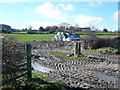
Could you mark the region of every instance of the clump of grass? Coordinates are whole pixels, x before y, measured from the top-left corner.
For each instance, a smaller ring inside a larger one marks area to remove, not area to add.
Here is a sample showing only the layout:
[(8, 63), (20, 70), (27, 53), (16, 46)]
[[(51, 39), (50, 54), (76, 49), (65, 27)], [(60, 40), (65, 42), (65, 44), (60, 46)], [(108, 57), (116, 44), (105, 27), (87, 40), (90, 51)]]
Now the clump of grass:
[(105, 47), (97, 49), (97, 51), (108, 53), (117, 53), (118, 51), (119, 50), (111, 47)]
[[(20, 90), (66, 90), (64, 86), (65, 86), (64, 83), (63, 83), (60, 81), (52, 81), (54, 80), (50, 81), (49, 78), (49, 77), (44, 76), (40, 74), (32, 74), (32, 79), (30, 80), (26, 80), (28, 81), (24, 80), (26, 81), (20, 83), (20, 84), (17, 85), (17, 89)], [(1, 86), (0, 89), (10, 90), (14, 90), (12, 86), (11, 88), (11, 85), (7, 85), (5, 88), (5, 86)], [(22, 88), (21, 86), (22, 84)]]
[(59, 81), (53, 81), (51, 82), (48, 80), (49, 78), (40, 74), (32, 74), (33, 81), (26, 84), (24, 88), (22, 89), (26, 89), (29, 90), (27, 89), (32, 90), (66, 90), (64, 87), (64, 83), (63, 83)]
[[(37, 79), (37, 82), (35, 84), (31, 84), (34, 86), (38, 86), (36, 87), (35, 88), (43, 90), (65, 90), (64, 85), (65, 84), (61, 82), (56, 80), (57, 81), (49, 82), (48, 78), (49, 80), (49, 78), (40, 74), (33, 74), (32, 77)], [(41, 81), (42, 81), (42, 82), (41, 83)], [(38, 84), (38, 82), (39, 82), (39, 83)]]
[(82, 55), (77, 56), (71, 55), (73, 56), (68, 56), (68, 53), (60, 52), (51, 53), (57, 57), (59, 57), (63, 59), (72, 60), (94, 60), (96, 59), (91, 59), (87, 57)]
[(85, 50), (85, 51), (98, 52), (111, 53), (117, 53), (118, 51), (119, 50), (112, 47), (102, 47), (102, 48), (90, 50)]
[(32, 74), (32, 78), (38, 78), (44, 81), (47, 81), (47, 78), (49, 78), (40, 74)]
[(66, 50), (72, 50), (69, 48), (63, 48)]

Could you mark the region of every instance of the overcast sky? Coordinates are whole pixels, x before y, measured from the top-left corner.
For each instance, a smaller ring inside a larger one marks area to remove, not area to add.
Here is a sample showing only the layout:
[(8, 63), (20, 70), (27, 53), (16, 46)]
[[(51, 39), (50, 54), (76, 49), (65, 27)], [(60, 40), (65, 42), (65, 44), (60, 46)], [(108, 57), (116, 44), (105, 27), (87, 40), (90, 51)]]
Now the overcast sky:
[(30, 0), (34, 2), (30, 2), (29, 0), (1, 0), (0, 3), (0, 23), (3, 24), (7, 24), (14, 28), (20, 29), (29, 27), (30, 25), (34, 28), (32, 29), (37, 29), (41, 26), (45, 27), (49, 25), (57, 25), (61, 23), (68, 23), (73, 25), (77, 24), (82, 27), (84, 27), (90, 25), (94, 26), (101, 29), (104, 28), (106, 28), (113, 31), (118, 29), (118, 2), (99, 2), (101, 1), (97, 2), (83, 2), (86, 0), (82, 0), (82, 2), (42, 2), (37, 2), (40, 1)]

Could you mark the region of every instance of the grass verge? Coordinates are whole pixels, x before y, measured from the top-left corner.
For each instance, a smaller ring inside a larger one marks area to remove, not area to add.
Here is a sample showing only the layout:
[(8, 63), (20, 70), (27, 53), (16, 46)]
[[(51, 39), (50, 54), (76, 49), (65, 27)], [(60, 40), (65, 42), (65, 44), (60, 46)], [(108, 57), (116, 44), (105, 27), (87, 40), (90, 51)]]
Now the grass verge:
[(85, 50), (85, 51), (98, 52), (110, 53), (113, 54), (114, 52), (114, 54), (118, 52), (118, 49), (111, 47), (102, 47), (102, 48), (90, 50)]
[(70, 60), (97, 60), (95, 59), (91, 59), (82, 55), (76, 56), (76, 58), (73, 54), (73, 56), (68, 56), (68, 53), (60, 52), (54, 52), (56, 53), (51, 53), (54, 55), (59, 58)]
[(21, 83), (15, 85), (18, 87), (13, 87), (12, 85), (4, 86), (0, 87), (0, 89), (5, 90), (66, 90), (64, 87), (64, 83), (63, 83), (59, 81), (54, 81), (50, 82), (48, 79), (50, 78), (45, 76), (44, 76), (40, 74), (32, 74), (32, 79), (27, 81), (26, 80), (21, 82)]
[[(33, 81), (34, 80), (35, 80), (34, 84), (33, 82), (29, 84), (29, 86), (26, 87), (28, 88), (29, 87), (31, 90), (32, 88), (36, 90), (36, 89), (43, 90), (67, 90), (64, 88), (64, 84), (62, 82), (56, 81), (50, 82), (48, 81), (48, 77), (44, 76), (40, 74), (32, 74)], [(32, 87), (31, 88), (31, 86), (32, 86)]]

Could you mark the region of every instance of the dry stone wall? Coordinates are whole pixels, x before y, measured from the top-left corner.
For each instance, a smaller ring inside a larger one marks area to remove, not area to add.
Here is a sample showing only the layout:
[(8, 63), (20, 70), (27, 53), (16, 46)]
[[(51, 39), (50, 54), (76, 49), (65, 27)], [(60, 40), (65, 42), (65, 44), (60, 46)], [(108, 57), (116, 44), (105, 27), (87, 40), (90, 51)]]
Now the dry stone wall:
[(71, 43), (68, 41), (33, 41), (35, 42), (31, 42), (32, 47), (35, 49), (50, 49), (59, 48), (67, 46), (68, 43)]

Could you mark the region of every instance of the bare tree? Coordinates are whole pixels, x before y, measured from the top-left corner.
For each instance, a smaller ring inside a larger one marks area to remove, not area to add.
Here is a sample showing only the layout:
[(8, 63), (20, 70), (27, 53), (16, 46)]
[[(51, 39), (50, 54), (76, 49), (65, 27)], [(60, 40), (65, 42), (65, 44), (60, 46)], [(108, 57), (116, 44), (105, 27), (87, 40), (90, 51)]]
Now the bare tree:
[(32, 30), (32, 27), (31, 24), (28, 28), (28, 30)]
[(71, 33), (73, 33), (75, 31), (75, 27), (71, 26), (70, 25), (70, 29), (69, 27)]
[(63, 26), (59, 26), (61, 27), (58, 27), (57, 31), (60, 32), (64, 32), (65, 31), (65, 27)]

